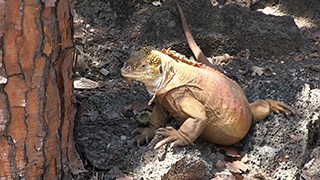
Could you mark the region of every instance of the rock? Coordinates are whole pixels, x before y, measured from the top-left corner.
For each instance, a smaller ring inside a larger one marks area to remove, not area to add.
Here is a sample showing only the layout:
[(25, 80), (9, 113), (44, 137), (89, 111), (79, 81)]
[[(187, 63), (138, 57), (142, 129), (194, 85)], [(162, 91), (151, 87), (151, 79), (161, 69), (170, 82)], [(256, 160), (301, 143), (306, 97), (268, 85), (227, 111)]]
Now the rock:
[[(311, 89), (309, 85), (307, 83), (302, 90), (297, 96), (295, 105), (298, 115), (285, 117), (281, 115), (276, 116), (271, 120), (262, 121), (256, 124), (253, 128), (254, 133), (251, 132), (243, 141), (247, 142), (244, 149), (249, 153), (248, 156), (250, 162), (249, 167), (250, 170), (248, 176), (249, 179), (259, 174), (258, 172), (262, 171), (268, 174), (270, 179), (295, 179), (301, 172), (301, 168), (307, 163), (306, 159), (313, 150), (311, 147), (315, 147), (320, 144), (319, 137), (319, 131), (320, 123), (319, 119), (320, 115), (319, 108), (320, 110), (320, 89)], [(315, 169), (315, 165), (311, 168), (311, 170)], [(315, 139), (319, 141), (311, 141)]]
[[(232, 3), (221, 8), (211, 5), (210, 1), (204, 0), (188, 2), (184, 3), (180, 2), (190, 28), (191, 32), (195, 38), (195, 40), (207, 56), (212, 55), (220, 55), (226, 53), (231, 55), (235, 55), (242, 50), (249, 49), (253, 57), (270, 55), (274, 55), (292, 52), (298, 50), (302, 47), (303, 42), (301, 34), (292, 17), (286, 16), (276, 16), (266, 15), (261, 12), (252, 11), (247, 7), (243, 7), (237, 4)], [(179, 15), (174, 1), (163, 4), (163, 7), (154, 12), (148, 23), (140, 41), (148, 45), (155, 45), (164, 48), (171, 47), (175, 50), (185, 55), (190, 56), (190, 51), (185, 39), (182, 29)], [(175, 24), (171, 27), (169, 24)]]
[(163, 146), (158, 149), (154, 150), (153, 147), (161, 138), (156, 136), (151, 142), (148, 147), (142, 147), (136, 154), (140, 159), (136, 165), (134, 169), (134, 179), (155, 180), (167, 180), (190, 179), (210, 179), (213, 175), (212, 171), (215, 165), (218, 160), (223, 160), (224, 158), (222, 154), (218, 152), (212, 152), (212, 145), (208, 143), (201, 140), (197, 140), (194, 144), (186, 147), (179, 147), (172, 150), (167, 145)]

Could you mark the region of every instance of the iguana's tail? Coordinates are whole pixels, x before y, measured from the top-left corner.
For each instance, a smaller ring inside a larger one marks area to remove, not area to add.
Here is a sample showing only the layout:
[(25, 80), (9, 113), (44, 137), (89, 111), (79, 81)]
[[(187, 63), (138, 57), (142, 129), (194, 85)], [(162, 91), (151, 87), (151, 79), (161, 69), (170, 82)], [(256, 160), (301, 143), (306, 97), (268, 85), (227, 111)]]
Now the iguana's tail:
[(211, 63), (210, 62), (199, 47), (195, 41), (189, 29), (187, 24), (186, 19), (182, 10), (179, 4), (176, 1), (176, 3), (178, 7), (179, 12), (182, 24), (183, 29), (189, 46), (195, 56), (198, 61), (204, 64), (217, 70), (219, 70), (218, 66)]

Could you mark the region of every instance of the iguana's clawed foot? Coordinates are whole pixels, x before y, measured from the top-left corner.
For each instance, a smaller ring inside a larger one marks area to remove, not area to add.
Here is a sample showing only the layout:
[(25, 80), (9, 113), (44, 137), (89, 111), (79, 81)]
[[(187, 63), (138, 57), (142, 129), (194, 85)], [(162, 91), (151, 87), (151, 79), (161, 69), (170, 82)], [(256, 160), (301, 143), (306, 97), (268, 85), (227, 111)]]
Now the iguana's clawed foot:
[(139, 129), (134, 130), (133, 133), (133, 134), (137, 133), (141, 133), (141, 134), (134, 138), (133, 141), (134, 142), (136, 143), (139, 148), (141, 144), (145, 144), (146, 143), (148, 144), (150, 139), (154, 136), (154, 133), (156, 130), (152, 128), (147, 128), (143, 129), (143, 130), (139, 128)]
[(278, 114), (278, 113), (282, 112), (286, 114), (287, 115), (291, 114), (289, 113), (296, 114), (295, 110), (293, 108), (286, 104), (282, 102), (270, 99), (266, 99), (266, 100), (270, 105), (272, 111)]
[(172, 148), (176, 148), (174, 147), (188, 145), (189, 143), (180, 133), (179, 131), (170, 126), (169, 126), (165, 128), (159, 128), (156, 133), (158, 135), (160, 135), (166, 137), (155, 145), (154, 149), (156, 149), (168, 143), (172, 142), (170, 146)]

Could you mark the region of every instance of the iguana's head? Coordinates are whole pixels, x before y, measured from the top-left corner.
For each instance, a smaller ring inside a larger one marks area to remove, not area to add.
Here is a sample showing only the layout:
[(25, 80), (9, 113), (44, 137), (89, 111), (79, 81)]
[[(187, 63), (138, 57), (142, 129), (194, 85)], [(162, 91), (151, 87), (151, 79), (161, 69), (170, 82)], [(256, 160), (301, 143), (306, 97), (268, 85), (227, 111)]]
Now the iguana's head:
[(154, 81), (161, 75), (162, 71), (161, 62), (160, 58), (155, 56), (153, 50), (154, 52), (154, 50), (148, 47), (146, 47), (132, 54), (132, 55), (129, 59), (124, 65), (121, 70), (121, 74), (125, 77), (131, 79), (144, 82), (147, 81)]
[(165, 55), (159, 51), (149, 47), (146, 47), (134, 53), (124, 65), (121, 69), (121, 74), (126, 78), (135, 80), (140, 81), (145, 83), (150, 94), (154, 94), (157, 90), (161, 88), (164, 83), (167, 79), (169, 73), (170, 67), (170, 63), (163, 57), (167, 55)]

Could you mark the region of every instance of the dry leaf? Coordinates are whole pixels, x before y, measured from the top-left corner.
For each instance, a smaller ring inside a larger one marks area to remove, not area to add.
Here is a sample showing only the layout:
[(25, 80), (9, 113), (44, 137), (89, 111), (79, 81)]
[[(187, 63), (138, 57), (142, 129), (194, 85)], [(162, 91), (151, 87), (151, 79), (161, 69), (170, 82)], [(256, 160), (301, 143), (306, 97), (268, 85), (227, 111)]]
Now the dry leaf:
[(240, 161), (235, 161), (231, 163), (228, 163), (226, 164), (229, 170), (234, 173), (241, 173), (247, 171), (248, 167), (247, 165)]
[(265, 68), (256, 66), (252, 66), (250, 70), (251, 71), (251, 75), (254, 76), (257, 74), (259, 76), (263, 75), (263, 74), (267, 76), (271, 76), (272, 74), (271, 70), (269, 68)]
[(246, 153), (241, 159), (237, 161), (233, 161), (232, 163), (227, 163), (226, 165), (229, 170), (234, 173), (239, 173), (246, 172), (248, 170), (248, 166), (244, 163), (247, 163), (248, 162), (248, 158)]
[(132, 104), (130, 104), (128, 105), (123, 107), (122, 112), (124, 113), (128, 111), (131, 111), (132, 109)]
[(132, 105), (132, 110), (134, 113), (135, 114), (140, 111), (145, 110), (152, 110), (152, 109), (148, 104), (147, 102), (133, 102)]
[(132, 39), (137, 38), (140, 34), (138, 32), (134, 32), (130, 35), (130, 39)]
[(155, 6), (161, 6), (162, 5), (160, 1), (154, 1), (151, 3)]
[(252, 66), (250, 70), (251, 71), (251, 75), (254, 76), (257, 74), (257, 75), (261, 76), (263, 73), (264, 68), (263, 68), (256, 66)]
[(319, 52), (320, 51), (320, 47), (319, 44), (316, 46), (312, 47), (311, 51), (312, 50), (314, 52)]
[(147, 110), (152, 111), (152, 107), (147, 104), (149, 103), (145, 102), (140, 102), (136, 101), (138, 102), (133, 102), (133, 103), (124, 107), (123, 108), (122, 112), (124, 113), (128, 111), (132, 111), (134, 114), (135, 115), (141, 111), (143, 110)]
[(121, 170), (116, 166), (113, 166), (112, 169), (109, 169), (111, 170), (106, 173), (110, 174), (123, 174)]
[(98, 87), (99, 85), (99, 83), (89, 79), (82, 77), (79, 79), (74, 81), (73, 84), (75, 89), (93, 89)]
[(279, 162), (283, 162), (287, 161), (290, 157), (288, 154), (284, 154), (284, 155), (278, 158), (277, 161)]
[(309, 55), (311, 59), (312, 58), (319, 58), (320, 56), (319, 54), (315, 53)]
[(239, 158), (240, 156), (241, 155), (237, 152), (236, 148), (235, 148), (232, 146), (222, 146), (220, 147), (224, 152), (225, 150), (225, 152), (227, 156), (235, 158)]
[(97, 111), (90, 111), (88, 112), (84, 112), (83, 115), (89, 117), (98, 118), (99, 116), (99, 112)]
[(222, 170), (226, 167), (226, 163), (220, 160), (218, 160), (216, 164), (216, 166), (215, 166), (218, 171)]
[(252, 66), (250, 70), (251, 71), (251, 75), (253, 76), (257, 74), (260, 76), (263, 74), (263, 69), (265, 69), (257, 66)]
[(236, 180), (236, 178), (231, 174), (219, 174), (215, 175), (215, 177), (210, 180)]
[(297, 142), (301, 139), (297, 136), (292, 134), (291, 133), (290, 138)]
[(248, 155), (246, 154), (241, 158), (241, 162), (246, 163), (249, 161)]
[(304, 170), (303, 172), (302, 170), (301, 177), (302, 177), (306, 180), (313, 180), (312, 175), (313, 174), (308, 171), (310, 170)]
[(297, 61), (302, 61), (303, 59), (304, 58), (300, 56), (296, 56), (292, 58), (295, 60), (293, 61), (299, 62)]
[(318, 65), (311, 65), (310, 64), (309, 69), (319, 72), (320, 72), (320, 64)]
[[(215, 169), (217, 170), (214, 170), (219, 172), (215, 172), (214, 175), (215, 177), (210, 180), (242, 180), (244, 177), (240, 174), (247, 171), (248, 169), (247, 165), (244, 163), (248, 162), (248, 158), (246, 153), (241, 159), (236, 161), (230, 162), (227, 163), (220, 160), (217, 161)], [(225, 147), (224, 149), (226, 149)]]
[(304, 167), (309, 169), (314, 163), (315, 159), (315, 158), (314, 158), (308, 162), (304, 165)]
[(311, 32), (309, 31), (306, 35), (307, 38), (310, 39), (311, 39), (317, 42), (320, 42), (320, 30), (316, 30), (318, 31)]
[(263, 72), (265, 74), (263, 75), (270, 76), (272, 75), (272, 72), (269, 68), (265, 68)]
[(247, 59), (250, 55), (250, 50), (248, 49), (247, 49), (240, 51), (237, 55), (237, 56), (242, 57), (247, 57)]
[(230, 55), (226, 53), (226, 54), (218, 56), (214, 56), (207, 59), (210, 61), (211, 65), (212, 64), (223, 66), (225, 66), (234, 59), (234, 56), (230, 56)]
[(117, 112), (113, 111), (108, 111), (106, 114), (108, 119), (119, 119), (121, 117)]

